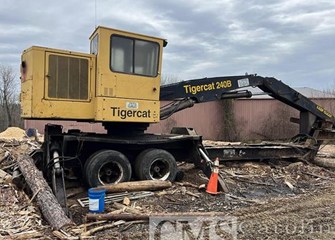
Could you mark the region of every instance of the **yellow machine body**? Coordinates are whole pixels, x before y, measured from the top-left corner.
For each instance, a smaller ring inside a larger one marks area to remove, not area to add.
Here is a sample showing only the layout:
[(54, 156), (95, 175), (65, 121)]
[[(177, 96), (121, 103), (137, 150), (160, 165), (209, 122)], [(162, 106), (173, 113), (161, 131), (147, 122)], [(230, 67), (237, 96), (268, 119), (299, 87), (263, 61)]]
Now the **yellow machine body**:
[(22, 117), (26, 119), (54, 119), (106, 122), (128, 122), (149, 123), (158, 122), (160, 109), (159, 98), (162, 51), (164, 44), (164, 39), (142, 35), (104, 27), (98, 27), (91, 36), (91, 53), (88, 54), (34, 46), (24, 51), (22, 55), (21, 74), (21, 95)]

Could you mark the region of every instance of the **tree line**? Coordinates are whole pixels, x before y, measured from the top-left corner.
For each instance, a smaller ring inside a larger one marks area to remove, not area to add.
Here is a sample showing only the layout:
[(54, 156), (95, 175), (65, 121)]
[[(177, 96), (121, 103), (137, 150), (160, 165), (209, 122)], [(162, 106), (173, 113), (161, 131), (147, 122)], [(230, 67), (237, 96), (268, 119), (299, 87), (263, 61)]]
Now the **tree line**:
[(20, 116), (20, 112), (19, 89), (19, 80), (16, 75), (12, 67), (0, 64), (0, 132), (12, 126), (23, 127), (23, 121)]

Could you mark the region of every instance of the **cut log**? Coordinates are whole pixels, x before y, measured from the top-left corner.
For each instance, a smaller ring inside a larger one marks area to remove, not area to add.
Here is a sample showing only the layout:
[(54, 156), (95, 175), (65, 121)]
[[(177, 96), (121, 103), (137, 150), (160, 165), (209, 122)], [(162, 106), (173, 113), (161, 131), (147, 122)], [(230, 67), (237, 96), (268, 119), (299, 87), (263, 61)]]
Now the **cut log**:
[(58, 202), (56, 198), (51, 189), (43, 177), (42, 173), (37, 169), (30, 156), (25, 154), (23, 155), (17, 156), (17, 163), (26, 181), (33, 193), (36, 197), (37, 203), (45, 219), (48, 221), (52, 228), (58, 230), (65, 226), (72, 225), (73, 223), (67, 216)]
[(112, 185), (105, 185), (94, 188), (97, 190), (101, 190), (105, 189), (108, 193), (126, 192), (141, 191), (145, 191), (149, 190), (153, 191), (156, 190), (160, 190), (168, 188), (172, 186), (171, 182), (167, 181), (157, 180), (143, 180), (145, 181), (140, 181), (124, 182)]
[(109, 213), (103, 214), (89, 213), (86, 215), (86, 219), (89, 220), (109, 220), (113, 221), (120, 220), (128, 221), (139, 220), (149, 220), (150, 217), (177, 217), (175, 216), (182, 217), (190, 217), (188, 216), (197, 217), (209, 217), (222, 216), (226, 216), (226, 213), (220, 212), (186, 212), (188, 213), (182, 212), (171, 212), (169, 213), (164, 213), (144, 214), (117, 214)]

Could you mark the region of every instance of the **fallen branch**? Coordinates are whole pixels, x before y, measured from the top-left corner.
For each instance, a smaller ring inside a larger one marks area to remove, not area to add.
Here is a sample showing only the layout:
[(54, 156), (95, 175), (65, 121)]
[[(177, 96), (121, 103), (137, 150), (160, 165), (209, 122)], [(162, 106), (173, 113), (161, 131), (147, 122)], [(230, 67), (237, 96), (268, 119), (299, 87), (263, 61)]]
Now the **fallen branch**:
[(0, 159), (0, 164), (8, 158), (10, 154), (8, 153), (10, 152), (6, 151), (3, 157), (3, 158)]
[(140, 220), (139, 221), (135, 221), (127, 222), (127, 225), (123, 227), (120, 231), (121, 232), (128, 230), (131, 226), (135, 224), (139, 224), (146, 223), (146, 221)]
[(31, 199), (30, 199), (28, 203), (30, 204), (35, 198), (40, 191), (42, 189), (38, 189), (34, 194)]
[(226, 214), (222, 212), (186, 212), (188, 213), (180, 212), (171, 212), (169, 213), (164, 213), (142, 214), (113, 214), (109, 213), (103, 214), (89, 213), (86, 215), (86, 219), (89, 220), (109, 220), (114, 221), (118, 220), (131, 221), (141, 221), (139, 220), (145, 221), (143, 220), (148, 221), (150, 217), (173, 217), (177, 216), (181, 217), (185, 216), (190, 217), (188, 216), (197, 217), (208, 217), (223, 216)]
[(38, 232), (35, 230), (31, 230), (29, 231), (16, 234), (13, 234), (11, 237), (11, 239), (19, 239), (21, 240), (26, 239), (30, 239), (44, 236), (39, 232)]
[(172, 186), (171, 182), (167, 181), (157, 180), (143, 180), (145, 181), (140, 181), (124, 182), (112, 185), (105, 185), (94, 188), (97, 190), (105, 190), (109, 193), (126, 192), (140, 191), (153, 190), (160, 190), (168, 188)]
[(198, 189), (199, 186), (195, 184), (188, 182), (175, 182), (176, 185), (188, 187), (192, 187)]
[(6, 166), (2, 167), (2, 170), (6, 170), (11, 168), (15, 166), (16, 164), (17, 163), (14, 163), (10, 164)]
[(110, 224), (108, 224), (94, 228), (88, 231), (82, 233), (81, 236), (82, 237), (86, 237), (91, 235), (97, 232), (105, 230), (125, 223), (125, 221), (118, 221)]
[(229, 191), (229, 188), (228, 188), (226, 183), (224, 179), (225, 179), (222, 173), (219, 173), (219, 177), (218, 180), (220, 188), (222, 188), (222, 190), (226, 193), (230, 192)]
[(101, 224), (108, 222), (106, 220), (102, 221), (97, 221), (89, 223), (86, 223), (86, 217), (85, 219), (85, 223), (80, 225), (75, 228), (72, 228), (71, 231), (78, 235), (84, 232), (86, 232), (88, 227)]
[(322, 176), (317, 174), (312, 173), (303, 171), (301, 171), (301, 173), (312, 176), (318, 178), (326, 180), (329, 180), (329, 177)]
[(196, 194), (189, 191), (186, 191), (185, 193), (191, 196), (198, 198), (200, 197), (200, 194)]

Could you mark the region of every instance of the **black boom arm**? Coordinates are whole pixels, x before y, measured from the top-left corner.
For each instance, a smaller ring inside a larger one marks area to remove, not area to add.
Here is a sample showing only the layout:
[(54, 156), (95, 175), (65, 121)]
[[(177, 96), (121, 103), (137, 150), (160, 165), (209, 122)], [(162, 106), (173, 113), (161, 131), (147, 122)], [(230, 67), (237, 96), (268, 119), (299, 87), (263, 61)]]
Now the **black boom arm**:
[(335, 119), (333, 115), (323, 108), (279, 80), (271, 77), (263, 77), (255, 75), (244, 75), (242, 76), (230, 76), (207, 78), (197, 79), (179, 82), (161, 86), (160, 93), (160, 100), (174, 101), (174, 102), (161, 108), (161, 119), (164, 119), (176, 112), (192, 106), (196, 103), (215, 101), (223, 99), (234, 98), (251, 97), (253, 93), (243, 88), (250, 87), (257, 87), (274, 98), (300, 111), (300, 133), (309, 133), (315, 124), (327, 122), (334, 126), (335, 122)]

